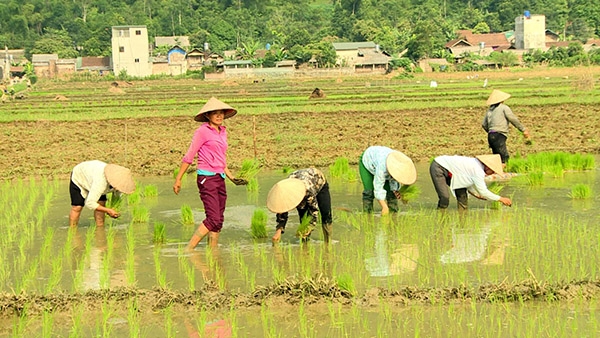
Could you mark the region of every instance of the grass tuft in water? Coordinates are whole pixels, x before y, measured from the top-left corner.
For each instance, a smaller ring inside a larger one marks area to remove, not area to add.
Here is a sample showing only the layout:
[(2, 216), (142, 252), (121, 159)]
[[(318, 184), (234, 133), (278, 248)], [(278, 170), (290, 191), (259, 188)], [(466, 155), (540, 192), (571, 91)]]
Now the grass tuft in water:
[(577, 184), (572, 187), (571, 191), (568, 195), (570, 198), (575, 199), (588, 199), (592, 197), (592, 191), (589, 185), (580, 183), (582, 184)]
[(527, 175), (528, 184), (532, 186), (539, 186), (543, 185), (544, 179), (544, 173), (541, 171), (535, 171), (533, 172), (529, 172)]
[(161, 222), (155, 222), (154, 224), (153, 243), (157, 244), (161, 244), (165, 243), (166, 233), (166, 227), (165, 223)]
[(187, 204), (183, 204), (181, 207), (181, 220), (182, 224), (187, 225), (193, 225), (195, 221), (194, 222), (194, 218), (191, 206)]
[(339, 157), (335, 160), (334, 164), (329, 166), (330, 173), (331, 177), (336, 178), (340, 178), (349, 181), (357, 181), (357, 172), (350, 167), (348, 159), (344, 157)]
[(253, 238), (258, 239), (267, 237), (267, 231), (266, 227), (267, 223), (267, 214), (265, 210), (261, 209), (255, 209), (251, 221), (251, 234)]
[(132, 222), (137, 223), (143, 223), (148, 222), (149, 218), (149, 211), (148, 207), (141, 205), (136, 205), (133, 207), (132, 216)]
[(158, 195), (158, 188), (156, 185), (150, 184), (145, 186), (144, 187), (143, 196), (146, 197), (157, 197)]
[(356, 290), (354, 283), (354, 281), (350, 275), (348, 274), (343, 274), (339, 276), (336, 279), (337, 284), (340, 289), (343, 290), (350, 292), (352, 294), (354, 294)]

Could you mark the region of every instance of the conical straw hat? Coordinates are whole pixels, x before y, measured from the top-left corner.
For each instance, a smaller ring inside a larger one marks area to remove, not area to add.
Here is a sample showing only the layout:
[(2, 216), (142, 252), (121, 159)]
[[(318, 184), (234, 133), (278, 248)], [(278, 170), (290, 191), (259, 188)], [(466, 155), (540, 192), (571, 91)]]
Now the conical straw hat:
[(206, 117), (205, 113), (213, 111), (221, 110), (225, 111), (224, 118), (225, 119), (232, 117), (237, 114), (237, 110), (219, 100), (214, 97), (211, 97), (196, 116), (195, 116), (194, 120), (200, 122), (208, 122), (208, 118)]
[(477, 159), (496, 173), (499, 174), (503, 174), (503, 168), (501, 158), (499, 154), (492, 154), (494, 155), (488, 154), (490, 155), (482, 155), (476, 156)]
[(488, 106), (502, 102), (506, 100), (511, 97), (511, 95), (502, 91), (494, 89), (491, 94), (486, 103)]
[(271, 212), (280, 213), (288, 212), (297, 206), (304, 198), (306, 194), (306, 186), (302, 180), (295, 178), (287, 178), (276, 183), (271, 189), (268, 194), (267, 201), (267, 207)]
[(131, 171), (127, 168), (118, 165), (112, 164), (107, 164), (104, 170), (105, 176), (110, 185), (119, 191), (126, 194), (132, 194), (135, 190), (135, 183), (132, 177)]
[(389, 154), (386, 160), (386, 166), (389, 173), (395, 180), (404, 185), (408, 185), (412, 184), (416, 181), (417, 175), (415, 166), (412, 160), (407, 156), (401, 152), (395, 151)]

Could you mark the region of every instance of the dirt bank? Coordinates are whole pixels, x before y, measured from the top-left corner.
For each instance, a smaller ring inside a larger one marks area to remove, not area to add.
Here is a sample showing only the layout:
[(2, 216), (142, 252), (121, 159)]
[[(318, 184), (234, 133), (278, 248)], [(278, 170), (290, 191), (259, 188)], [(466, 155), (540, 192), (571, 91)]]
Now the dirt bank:
[[(241, 114), (226, 122), (229, 132), (229, 165), (234, 169), (239, 167), (243, 159), (257, 156), (266, 168), (277, 169), (282, 167), (327, 166), (340, 156), (347, 157), (354, 165), (361, 152), (369, 145), (385, 145), (404, 151), (416, 161), (426, 161), (435, 156), (443, 154), (475, 155), (488, 152), (486, 136), (480, 126), (483, 109), (460, 109), (450, 110), (430, 109), (426, 110), (392, 111), (380, 113), (343, 111), (334, 113), (305, 113), (261, 115), (255, 117), (256, 147), (253, 138), (253, 117)], [(74, 165), (84, 160), (99, 159), (128, 166), (138, 175), (170, 175), (177, 168), (198, 124), (188, 117), (125, 119), (88, 122), (52, 122), (48, 121), (3, 123), (0, 135), (0, 178), (55, 176), (66, 178)], [(508, 144), (509, 152), (525, 154), (542, 151), (558, 151), (600, 153), (600, 140), (597, 134), (597, 127), (600, 123), (600, 107), (576, 105), (537, 107), (512, 107), (523, 123), (530, 128), (534, 142), (531, 146), (524, 145), (520, 133), (513, 129)]]

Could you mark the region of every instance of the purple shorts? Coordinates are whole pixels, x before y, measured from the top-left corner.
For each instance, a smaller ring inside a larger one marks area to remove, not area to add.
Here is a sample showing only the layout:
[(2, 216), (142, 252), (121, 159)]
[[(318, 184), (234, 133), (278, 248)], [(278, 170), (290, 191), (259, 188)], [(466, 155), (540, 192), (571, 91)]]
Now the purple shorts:
[(200, 198), (203, 203), (206, 217), (203, 222), (207, 229), (213, 232), (220, 232), (222, 228), (224, 220), (224, 213), (226, 205), (227, 196), (226, 187), (224, 179), (220, 174), (211, 176), (199, 175), (197, 177), (197, 185), (199, 190)]

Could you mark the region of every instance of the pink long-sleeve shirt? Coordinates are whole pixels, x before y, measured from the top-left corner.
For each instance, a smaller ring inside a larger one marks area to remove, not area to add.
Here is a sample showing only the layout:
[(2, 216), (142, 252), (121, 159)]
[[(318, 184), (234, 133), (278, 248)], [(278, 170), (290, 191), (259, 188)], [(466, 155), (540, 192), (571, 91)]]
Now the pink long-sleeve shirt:
[(197, 169), (204, 170), (216, 173), (224, 173), (226, 165), (226, 152), (228, 147), (226, 126), (220, 126), (219, 131), (215, 130), (214, 128), (210, 127), (209, 123), (203, 123), (195, 132), (189, 148), (182, 161), (191, 165), (197, 155), (198, 159), (197, 164)]

